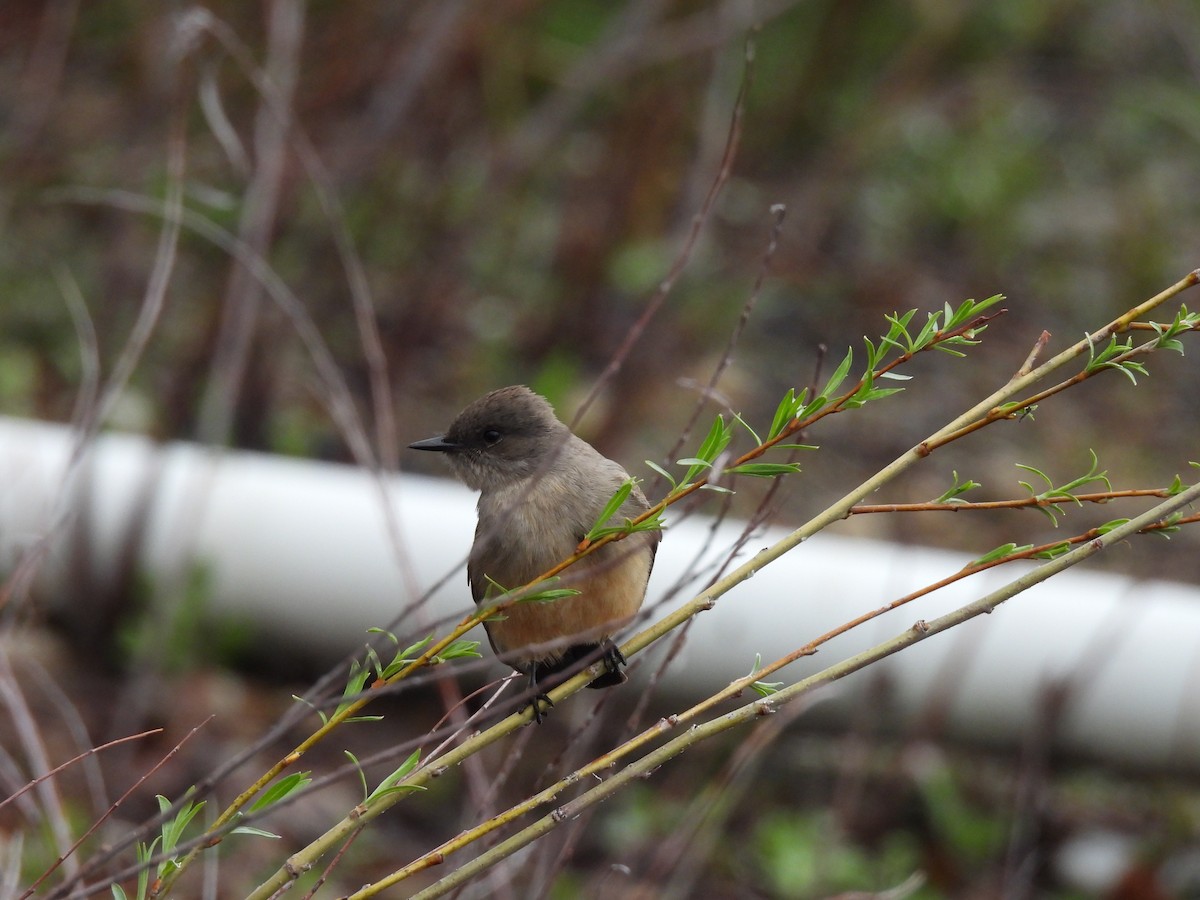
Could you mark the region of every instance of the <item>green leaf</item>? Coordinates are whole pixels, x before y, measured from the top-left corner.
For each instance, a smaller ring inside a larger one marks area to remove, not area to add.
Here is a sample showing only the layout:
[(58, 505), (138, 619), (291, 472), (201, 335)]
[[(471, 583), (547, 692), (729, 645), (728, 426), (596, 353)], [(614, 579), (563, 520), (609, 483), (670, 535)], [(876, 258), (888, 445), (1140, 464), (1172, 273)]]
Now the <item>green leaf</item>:
[(958, 497), (968, 491), (982, 486), (981, 484), (969, 479), (960, 483), (955, 469), (952, 473), (953, 484), (950, 489), (931, 502), (934, 503), (965, 503)]
[[(1018, 463), (1014, 465), (1018, 468), (1038, 476), (1046, 483), (1048, 487), (1053, 488), (1053, 481), (1046, 475), (1035, 467)], [(1018, 483), (1027, 489), (1035, 497), (1040, 496), (1028, 482), (1020, 481)]]
[(1034, 558), (1047, 560), (1056, 558), (1070, 551), (1071, 545), (1069, 541), (1064, 541), (1034, 555)]
[(460, 658), (482, 658), (478, 650), (481, 641), (460, 639), (453, 642), (436, 657), (440, 660), (450, 660)]
[(996, 294), (982, 301), (971, 299), (964, 300), (951, 315), (948, 304), (946, 308), (946, 321), (942, 329), (951, 331), (965, 324), (973, 318), (978, 316), (991, 307), (1006, 299), (1004, 294)]
[(306, 699), (293, 693), (291, 698), (311, 708), (320, 718), (323, 724), (328, 724), (328, 716), (318, 707)]
[(157, 837), (148, 845), (141, 841), (136, 845), (135, 854), (140, 867), (137, 878), (137, 896), (138, 900), (146, 898), (149, 885), (150, 861), (155, 854), (157, 848), (161, 841), (161, 837)]
[(846, 408), (860, 408), (867, 403), (882, 399), (903, 391), (903, 388), (877, 388), (865, 383), (846, 403)]
[(343, 753), (353, 764), (359, 776), (361, 785), (363, 792), (364, 802), (369, 798), (370, 794), (365, 775), (363, 771), (360, 763), (356, 755), (348, 749), (344, 749)]
[(917, 351), (925, 348), (931, 341), (937, 333), (940, 319), (939, 314), (935, 313), (931, 313), (927, 315), (927, 320), (921, 330), (912, 341), (912, 351)]
[(342, 702), (337, 706), (334, 715), (339, 715), (352, 705), (363, 691), (368, 680), (372, 674), (372, 669), (363, 666), (355, 660), (351, 663), (349, 676), (342, 694)]
[(678, 464), (691, 466), (681, 482), (685, 485), (691, 484), (705, 468), (710, 468), (712, 464), (728, 445), (732, 438), (732, 427), (727, 426), (722, 415), (718, 414), (700, 447), (695, 457), (679, 460)]
[(599, 539), (611, 534), (620, 534), (624, 535), (663, 530), (665, 526), (660, 513), (648, 519), (635, 523), (630, 519), (626, 519), (623, 525), (606, 528), (598, 530), (594, 539)]
[(281, 836), (272, 832), (250, 825), (238, 825), (229, 832), (230, 835), (242, 834), (273, 839), (280, 839)]
[[(173, 852), (183, 834), (192, 820), (206, 805), (206, 801), (195, 802), (186, 800), (173, 818), (162, 824), (162, 847), (165, 852)], [(160, 813), (164, 813), (173, 805), (164, 795), (156, 795), (160, 808)]]
[(251, 813), (266, 809), (295, 792), (304, 788), (311, 782), (311, 771), (303, 771), (289, 774), (272, 785), (248, 808)]
[(954, 349), (950, 346), (948, 346), (948, 342), (943, 342), (936, 345), (935, 349), (939, 351), (958, 358), (965, 358), (966, 354)]
[(427, 790), (423, 785), (398, 785), (397, 782), (403, 779), (415, 769), (420, 759), (420, 748), (412, 752), (397, 769), (384, 779), (377, 788), (366, 797), (365, 802), (369, 805), (372, 801), (388, 794), (405, 791)]
[(889, 315), (885, 315), (885, 320), (889, 322), (891, 326), (887, 334), (881, 338), (883, 343), (903, 352), (911, 352), (913, 348), (913, 342), (907, 331), (909, 323), (917, 311), (915, 308), (903, 314), (894, 313)]
[(425, 638), (405, 648), (398, 654), (398, 658), (411, 660), (419, 657), (426, 647), (432, 643), (434, 636), (431, 634)]
[(763, 442), (751, 426), (745, 421), (741, 415), (734, 413), (734, 420), (743, 426), (750, 435), (756, 445), (761, 445)]
[(630, 496), (636, 482), (635, 478), (629, 478), (620, 486), (609, 500), (585, 537), (588, 541), (597, 540), (597, 531), (608, 527), (609, 521), (618, 514)]
[(658, 474), (666, 479), (674, 490), (678, 485), (676, 480), (666, 469), (650, 460), (644, 460), (645, 464)]
[[(758, 680), (750, 685), (751, 689), (763, 697), (769, 696), (777, 692), (784, 683), (783, 681), (771, 682), (766, 682)], [(759, 671), (761, 667), (761, 654), (756, 654), (755, 660), (750, 675)]]
[(751, 684), (751, 688), (762, 697), (772, 696), (770, 695), (777, 693), (784, 683), (783, 681), (768, 682), (762, 681), (756, 681)]
[(1014, 543), (1007, 543), (997, 547), (967, 564), (966, 568), (976, 567), (999, 560), (1017, 553), (1022, 553), (1032, 549), (1032, 545), (1027, 545), (1019, 546)]
[(880, 353), (876, 349), (875, 345), (868, 337), (864, 336), (863, 340), (866, 348), (866, 361), (865, 368), (867, 372), (874, 372), (880, 358)]
[(484, 576), (487, 586), (485, 590), (485, 599), (489, 600), (497, 598), (509, 593), (509, 589), (505, 587), (485, 573)]
[(819, 411), (828, 404), (830, 398), (819, 395), (797, 412), (797, 418), (806, 419)]
[(823, 389), (820, 396), (826, 400), (835, 394), (838, 388), (848, 375), (853, 359), (853, 348), (848, 348), (847, 354), (841, 363), (835, 371)]
[(759, 463), (747, 463), (726, 470), (729, 474), (768, 478), (773, 478), (781, 475), (794, 474), (800, 472), (799, 464)]
[(1135, 372), (1139, 374), (1148, 374), (1143, 364), (1119, 358), (1133, 350), (1132, 339), (1127, 339), (1119, 342), (1115, 335), (1110, 337), (1108, 344), (1098, 351), (1094, 344), (1089, 344), (1089, 359), (1084, 372), (1093, 373), (1105, 368), (1111, 368), (1120, 371), (1136, 385)]
[(1176, 338), (1179, 334), (1196, 329), (1200, 324), (1200, 315), (1189, 313), (1186, 305), (1182, 304), (1172, 323), (1168, 325), (1153, 322), (1149, 323), (1156, 333), (1157, 337), (1154, 345), (1154, 349), (1169, 350), (1184, 354), (1184, 344)]
[(768, 436), (768, 441), (778, 437), (795, 418), (798, 410), (803, 406), (807, 393), (807, 389), (803, 389), (798, 396), (794, 388), (790, 388), (776, 409)]
[(580, 591), (576, 589), (564, 588), (552, 588), (525, 595), (521, 595), (516, 602), (523, 604), (528, 603), (551, 603), (569, 597), (578, 595)]

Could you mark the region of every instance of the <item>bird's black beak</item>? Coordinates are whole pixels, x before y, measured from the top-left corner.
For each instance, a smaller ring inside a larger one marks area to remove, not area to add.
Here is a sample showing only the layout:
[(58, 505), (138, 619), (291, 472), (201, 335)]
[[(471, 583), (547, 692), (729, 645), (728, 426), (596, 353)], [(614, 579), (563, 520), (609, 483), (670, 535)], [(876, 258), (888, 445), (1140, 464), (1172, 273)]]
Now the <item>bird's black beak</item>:
[(409, 449), (443, 452), (459, 449), (459, 444), (446, 440), (445, 436), (439, 436), (415, 442), (409, 445)]

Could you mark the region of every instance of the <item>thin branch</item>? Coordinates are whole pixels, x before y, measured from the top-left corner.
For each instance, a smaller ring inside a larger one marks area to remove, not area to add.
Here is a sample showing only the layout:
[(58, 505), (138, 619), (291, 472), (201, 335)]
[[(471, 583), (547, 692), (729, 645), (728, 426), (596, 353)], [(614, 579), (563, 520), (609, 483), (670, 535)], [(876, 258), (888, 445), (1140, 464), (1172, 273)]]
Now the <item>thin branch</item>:
[(1167, 488), (1151, 489), (1134, 489), (1053, 497), (1031, 497), (993, 501), (974, 501), (936, 502), (858, 505), (849, 510), (847, 515), (914, 512), (949, 512), (1028, 508), (1053, 506), (1068, 501), (1075, 501), (1102, 504), (1118, 499), (1142, 497), (1166, 498), (1173, 495)]
[(1051, 336), (1049, 331), (1043, 330), (1041, 334), (1025, 360), (1016, 372), (1014, 377), (1021, 377), (1028, 374), (1032, 371), (1037, 359), (1041, 354), (1050, 340)]

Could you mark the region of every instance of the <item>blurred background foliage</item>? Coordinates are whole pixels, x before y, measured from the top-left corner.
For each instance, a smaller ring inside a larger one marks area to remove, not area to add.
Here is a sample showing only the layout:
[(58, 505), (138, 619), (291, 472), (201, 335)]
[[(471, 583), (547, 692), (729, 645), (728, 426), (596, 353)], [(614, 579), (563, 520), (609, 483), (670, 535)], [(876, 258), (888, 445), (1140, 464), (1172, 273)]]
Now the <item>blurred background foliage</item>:
[[(581, 428), (603, 450), (629, 460), (660, 458), (678, 433), (748, 299), (768, 241), (772, 203), (789, 209), (769, 278), (720, 390), (733, 408), (762, 423), (786, 388), (811, 381), (821, 343), (833, 353), (881, 330), (883, 313), (1005, 293), (1010, 312), (988, 333), (980, 364), (923, 359), (903, 405), (832, 423), (812, 440), (837, 448), (837, 460), (818, 459), (788, 513), (799, 516), (913, 442), (1013, 372), (1044, 327), (1060, 347), (1195, 268), (1200, 237), (1199, 13), (1192, 3), (1165, 3), (691, 2), (310, 3), (293, 29), (294, 57), (271, 5), (93, 3), (8, 3), (0, 13), (0, 224), (0, 402), (9, 413), (66, 419), (80, 379), (80, 350), (54, 271), (68, 271), (85, 296), (107, 370), (125, 342), (146, 286), (158, 223), (104, 203), (75, 203), (69, 190), (82, 187), (162, 197), (171, 111), (186, 110), (188, 208), (249, 240), (298, 294), (369, 415), (367, 364), (329, 220), (298, 150), (300, 130), (324, 165), (364, 268), (380, 327), (402, 439), (432, 432), (469, 399), (501, 383), (530, 382), (570, 417), (670, 269), (719, 169), (753, 30), (754, 59), (736, 159), (687, 269)], [(243, 285), (226, 253), (186, 233), (161, 321), (114, 422), (168, 438), (198, 438), (243, 447), (347, 459), (345, 438), (320, 407), (311, 364), (286, 317)], [(904, 498), (937, 497), (954, 467), (1000, 498), (1016, 489), (1012, 457), (1067, 477), (1083, 469), (1087, 447), (1100, 447), (1102, 467), (1165, 485), (1193, 448), (1200, 394), (1184, 360), (1154, 360), (1152, 383), (1136, 391), (1114, 377), (1029, 421), (948, 451)], [(260, 134), (272, 119), (245, 68), (204, 23), (210, 13), (245, 55), (285, 83), (297, 127), (274, 142)], [(230, 377), (222, 321), (238, 309), (248, 352)], [(946, 541), (942, 521), (905, 522), (906, 536)], [(230, 406), (216, 428), (204, 426), (205, 394)], [(1154, 444), (1109, 441), (1114, 430), (1157, 436)], [(974, 524), (954, 529), (974, 543)]]
[[(832, 358), (884, 329), (883, 314), (1005, 293), (1007, 309), (969, 360), (919, 359), (906, 395), (830, 423), (807, 438), (833, 452), (805, 455), (806, 475), (785, 487), (782, 516), (799, 519), (1008, 379), (1045, 328), (1060, 348), (1200, 266), (1200, 8), (1186, 0), (938, 3), (931, 0), (640, 0), (547, 0), (186, 4), (8, 0), (0, 6), (0, 402), (5, 414), (68, 420), (82, 379), (80, 345), (62, 289), (64, 277), (77, 283), (94, 326), (104, 371), (111, 371), (143, 302), (160, 223), (82, 195), (79, 188), (163, 198), (171, 118), (184, 115), (187, 207), (254, 245), (300, 298), (370, 421), (370, 374), (331, 220), (303, 155), (310, 144), (340, 205), (379, 323), (401, 443), (437, 432), (466, 401), (500, 384), (529, 382), (570, 418), (671, 270), (720, 167), (743, 80), (750, 78), (732, 168), (686, 269), (580, 427), (593, 444), (631, 465), (667, 453), (724, 350), (763, 263), (775, 203), (788, 207), (769, 275), (719, 392), (752, 423), (766, 423), (785, 389), (810, 383), (825, 344)], [(228, 254), (194, 233), (184, 233), (162, 316), (111, 424), (156, 435), (337, 460), (351, 459), (291, 319), (249, 286)], [(1114, 373), (1015, 423), (942, 451), (891, 500), (929, 500), (951, 485), (950, 470), (985, 483), (979, 498), (1019, 495), (1017, 460), (1065, 479), (1085, 470), (1093, 447), (1118, 488), (1165, 485), (1195, 457), (1200, 398), (1193, 359), (1158, 357), (1137, 389)], [(1028, 525), (927, 516), (853, 523), (858, 530), (982, 551), (1000, 540), (1052, 540)], [(764, 892), (794, 893), (796, 857), (778, 853), (824, 825), (783, 812), (756, 822)], [(1186, 533), (1160, 555), (1149, 540), (1100, 564), (1200, 580), (1196, 537)], [(238, 55), (272, 72), (294, 115), (292, 130), (272, 136), (273, 117)], [(1117, 514), (1100, 511), (1067, 521), (1071, 533)]]
[[(1060, 346), (1193, 269), (1200, 240), (1200, 174), (1196, 165), (1200, 15), (1191, 3), (645, 2), (556, 1), (543, 3), (309, 4), (300, 31), (292, 76), (295, 119), (325, 166), (370, 282), (403, 436), (424, 434), (473, 396), (502, 383), (531, 382), (570, 416), (670, 268), (717, 172), (743, 72), (746, 35), (757, 22), (752, 79), (733, 168), (689, 266), (584, 427), (603, 449), (639, 460), (668, 448), (714, 364), (747, 298), (768, 239), (770, 204), (788, 206), (779, 252), (721, 392), (752, 421), (764, 421), (785, 388), (810, 381), (820, 342), (835, 352), (881, 329), (883, 313), (1005, 292), (1010, 313), (987, 334), (986, 366), (929, 361), (900, 418), (889, 408), (887, 429), (839, 422), (824, 436), (861, 475), (1011, 373), (1044, 327)], [(188, 207), (245, 237), (247, 220), (261, 219), (258, 247), (302, 300), (368, 410), (364, 354), (331, 233), (291, 131), (276, 145), (255, 138), (268, 116), (249, 76), (186, 4), (90, 3), (6, 3), (0, 23), (4, 127), (0, 134), (0, 289), (0, 400), (7, 411), (56, 419), (68, 417), (80, 375), (78, 343), (53, 270), (67, 269), (85, 296), (107, 367), (124, 343), (145, 288), (158, 223), (104, 204), (72, 202), (55, 189), (85, 187), (162, 197), (171, 110), (186, 107)], [(266, 303), (246, 319), (252, 348), (227, 430), (204, 430), (201, 401), (221, 362), (222, 310), (240, 298), (227, 254), (186, 234), (162, 319), (118, 421), (164, 437), (213, 439), (244, 447), (345, 459), (344, 439), (314, 401), (311, 365), (283, 315)], [(1166, 483), (1191, 443), (1200, 396), (1182, 361), (1156, 360), (1149, 390), (1107, 382), (1045, 412), (1053, 427), (1008, 428), (968, 448), (963, 467), (1002, 496), (1014, 482), (1009, 442), (1045, 441), (1029, 464), (1074, 467), (1116, 427), (1161, 436), (1153, 447), (1108, 448), (1101, 464)], [(208, 7), (253, 59), (273, 68), (270, 6), (227, 3)]]

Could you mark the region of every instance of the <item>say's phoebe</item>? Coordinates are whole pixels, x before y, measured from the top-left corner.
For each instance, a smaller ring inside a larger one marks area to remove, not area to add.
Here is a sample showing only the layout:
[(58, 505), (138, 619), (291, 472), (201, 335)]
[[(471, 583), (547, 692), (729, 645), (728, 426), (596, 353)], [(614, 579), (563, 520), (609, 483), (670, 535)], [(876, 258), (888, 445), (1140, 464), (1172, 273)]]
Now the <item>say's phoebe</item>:
[[(630, 478), (624, 469), (571, 432), (557, 417), (546, 399), (522, 385), (495, 390), (465, 407), (443, 435), (408, 445), (414, 449), (443, 452), (456, 477), (480, 493), (476, 534), (468, 562), (468, 578), (476, 604), (497, 595), (493, 582), (508, 590), (522, 586), (574, 553), (618, 488)], [(538, 700), (550, 700), (538, 690), (539, 680), (585, 662), (603, 659), (607, 669), (588, 685), (597, 689), (624, 683), (623, 658), (610, 637), (633, 617), (642, 604), (659, 537), (658, 532), (640, 532), (599, 548), (563, 572), (562, 585), (580, 593), (550, 602), (518, 602), (484, 624), (494, 651), (502, 660), (528, 676), (536, 719), (542, 721)], [(649, 504), (637, 485), (609, 524), (618, 524), (644, 512)]]

